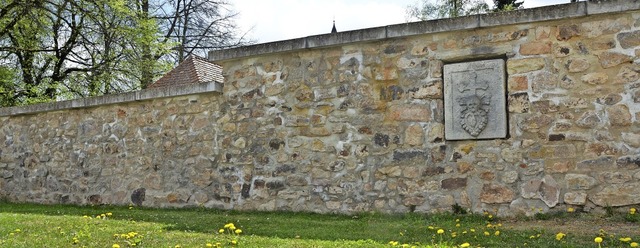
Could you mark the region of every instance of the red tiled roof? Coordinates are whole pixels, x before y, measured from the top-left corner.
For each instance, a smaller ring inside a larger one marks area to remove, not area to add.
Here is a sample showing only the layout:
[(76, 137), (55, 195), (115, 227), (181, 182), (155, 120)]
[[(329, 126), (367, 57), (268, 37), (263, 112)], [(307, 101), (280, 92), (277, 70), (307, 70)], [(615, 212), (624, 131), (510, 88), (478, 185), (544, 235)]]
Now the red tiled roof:
[(147, 88), (152, 88), (200, 83), (209, 82), (214, 82), (223, 83), (222, 68), (220, 65), (210, 62), (203, 58), (197, 56), (191, 55), (170, 71), (155, 82), (147, 86)]

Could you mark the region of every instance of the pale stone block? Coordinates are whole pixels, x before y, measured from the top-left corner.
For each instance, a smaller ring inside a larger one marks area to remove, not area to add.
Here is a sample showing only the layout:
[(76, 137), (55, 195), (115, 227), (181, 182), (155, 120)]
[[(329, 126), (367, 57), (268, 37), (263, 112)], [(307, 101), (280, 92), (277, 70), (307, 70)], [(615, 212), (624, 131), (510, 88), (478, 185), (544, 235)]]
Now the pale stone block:
[(479, 139), (502, 138), (507, 137), (507, 123), (505, 91), (505, 62), (501, 59), (488, 60), (444, 65), (445, 77), (445, 138), (449, 140)]

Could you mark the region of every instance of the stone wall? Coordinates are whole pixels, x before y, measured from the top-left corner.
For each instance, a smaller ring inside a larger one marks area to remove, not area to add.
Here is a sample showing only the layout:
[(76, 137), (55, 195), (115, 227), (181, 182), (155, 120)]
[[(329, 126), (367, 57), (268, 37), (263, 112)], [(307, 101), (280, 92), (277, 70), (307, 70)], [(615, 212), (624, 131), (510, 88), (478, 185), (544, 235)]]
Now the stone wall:
[[(588, 210), (600, 207), (640, 205), (640, 28), (640, 1), (584, 2), (519, 11), (406, 24), (310, 37), (210, 53), (210, 58), (224, 66), (225, 85), (222, 94), (207, 93), (36, 113), (21, 113), (0, 117), (0, 195), (12, 201), (125, 204), (165, 207), (192, 205), (220, 208), (328, 212), (427, 212), (449, 210), (456, 204), (476, 212), (489, 211), (500, 215), (533, 214), (540, 211), (563, 210), (567, 205)], [(507, 139), (445, 140), (444, 64), (500, 58), (506, 63)]]

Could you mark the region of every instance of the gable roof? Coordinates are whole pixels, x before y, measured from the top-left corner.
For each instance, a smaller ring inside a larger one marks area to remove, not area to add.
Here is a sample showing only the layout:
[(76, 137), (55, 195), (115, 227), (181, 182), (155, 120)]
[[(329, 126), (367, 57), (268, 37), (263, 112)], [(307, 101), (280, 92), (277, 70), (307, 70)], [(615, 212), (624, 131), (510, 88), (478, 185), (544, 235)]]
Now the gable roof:
[(224, 79), (222, 75), (222, 67), (203, 58), (193, 55), (191, 55), (155, 82), (147, 86), (147, 88), (152, 88), (200, 83), (213, 82), (223, 83)]

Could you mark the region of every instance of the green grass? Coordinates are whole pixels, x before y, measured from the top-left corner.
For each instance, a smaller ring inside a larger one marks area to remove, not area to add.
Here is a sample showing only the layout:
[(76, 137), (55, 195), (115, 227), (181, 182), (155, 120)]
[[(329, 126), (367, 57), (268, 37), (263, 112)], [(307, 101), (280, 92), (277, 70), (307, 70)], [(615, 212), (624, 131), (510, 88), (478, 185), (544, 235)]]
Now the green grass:
[[(598, 247), (593, 240), (598, 234), (604, 236), (603, 247), (629, 247), (629, 242), (622, 242), (619, 235), (602, 232), (585, 233), (572, 230), (560, 230), (568, 235), (561, 240), (555, 240), (557, 232), (543, 225), (532, 225), (541, 219), (515, 220), (502, 220), (480, 215), (464, 214), (405, 214), (391, 215), (375, 213), (364, 213), (357, 215), (332, 215), (284, 212), (243, 212), (196, 208), (190, 209), (154, 209), (113, 206), (82, 206), (20, 204), (0, 203), (0, 247), (112, 247), (113, 243), (125, 247), (135, 244), (139, 247), (205, 247), (207, 243), (230, 247), (233, 240), (238, 242), (238, 247), (391, 247), (390, 241), (422, 247), (455, 247), (464, 243), (470, 243), (472, 247)], [(616, 214), (609, 219), (614, 223), (637, 225), (638, 215)], [(226, 223), (232, 223), (243, 232), (239, 235), (217, 234)], [(572, 218), (585, 219), (579, 215), (562, 213), (552, 216), (538, 216), (539, 218), (564, 219), (570, 222)], [(509, 223), (519, 226), (523, 224), (531, 225), (530, 229), (512, 228)], [(638, 243), (640, 229), (636, 228), (636, 236), (629, 237)], [(107, 218), (94, 218), (98, 215), (110, 213)], [(133, 232), (137, 233), (131, 237), (126, 237)], [(437, 233), (442, 228), (442, 234)]]

